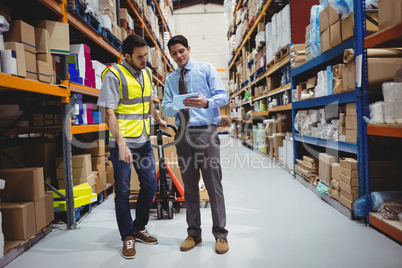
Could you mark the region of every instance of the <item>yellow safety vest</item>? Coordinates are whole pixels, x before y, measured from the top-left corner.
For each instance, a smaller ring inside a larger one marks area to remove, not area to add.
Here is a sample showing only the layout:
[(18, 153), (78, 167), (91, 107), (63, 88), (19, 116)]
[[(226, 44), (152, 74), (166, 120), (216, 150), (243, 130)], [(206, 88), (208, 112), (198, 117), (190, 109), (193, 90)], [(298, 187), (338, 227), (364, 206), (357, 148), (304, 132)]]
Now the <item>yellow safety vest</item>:
[[(110, 71), (118, 78), (120, 90), (120, 100), (115, 112), (118, 122), (120, 131), (122, 136), (136, 138), (141, 136), (145, 127), (147, 135), (150, 135), (150, 120), (149, 107), (151, 98), (152, 86), (151, 87), (152, 76), (150, 70), (146, 67), (143, 71), (142, 69), (144, 87), (136, 80), (126, 67), (120, 64), (116, 66), (105, 69), (102, 75), (102, 80), (107, 72)], [(111, 131), (109, 136), (112, 136)]]

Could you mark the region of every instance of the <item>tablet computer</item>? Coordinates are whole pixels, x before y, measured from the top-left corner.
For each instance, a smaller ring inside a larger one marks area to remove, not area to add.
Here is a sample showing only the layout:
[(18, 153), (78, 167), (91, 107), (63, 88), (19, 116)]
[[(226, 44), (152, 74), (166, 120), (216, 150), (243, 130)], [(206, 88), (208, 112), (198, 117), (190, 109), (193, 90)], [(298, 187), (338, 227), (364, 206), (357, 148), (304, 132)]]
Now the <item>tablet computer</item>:
[(188, 98), (194, 97), (198, 97), (199, 94), (197, 93), (191, 93), (187, 94), (177, 95), (173, 96), (173, 106), (180, 109), (191, 108), (186, 106), (183, 103), (184, 100)]

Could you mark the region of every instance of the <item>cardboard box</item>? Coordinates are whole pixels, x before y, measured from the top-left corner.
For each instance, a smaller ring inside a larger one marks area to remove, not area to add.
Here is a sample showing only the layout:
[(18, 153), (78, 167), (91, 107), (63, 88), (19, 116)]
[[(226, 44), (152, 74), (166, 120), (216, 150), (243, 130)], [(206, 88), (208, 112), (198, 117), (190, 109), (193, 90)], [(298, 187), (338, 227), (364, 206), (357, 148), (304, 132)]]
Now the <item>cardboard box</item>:
[(36, 53), (39, 54), (50, 54), (50, 38), (48, 30), (43, 28), (35, 28), (35, 35)]
[(0, 191), (0, 198), (2, 202), (33, 202), (38, 200), (44, 197), (45, 194), (44, 187), (43, 167), (37, 167), (35, 168), (27, 168), (5, 169), (0, 169), (0, 178), (5, 180), (5, 189)]
[(355, 115), (348, 115), (345, 117), (346, 123), (345, 125), (346, 129), (355, 129), (356, 131), (357, 127), (357, 116)]
[(330, 35), (330, 27), (322, 32), (320, 36), (321, 46), (321, 53), (323, 53), (327, 51), (331, 48)]
[(345, 41), (354, 36), (354, 14), (352, 13), (346, 18), (341, 20), (341, 34), (342, 42)]
[(46, 217), (46, 208), (45, 197), (43, 197), (43, 198), (35, 202), (34, 203), (35, 210), (36, 226), (36, 232), (40, 232), (40, 230), (47, 226)]
[(338, 190), (337, 189), (329, 188), (328, 191), (328, 195), (333, 198), (337, 200), (341, 199), (340, 198), (340, 194)]
[(348, 193), (344, 191), (341, 188), (340, 192), (340, 196), (342, 196), (351, 202), (353, 202), (353, 203), (357, 200), (359, 196), (358, 192)]
[(16, 42), (5, 42), (4, 45), (5, 50), (10, 49), (16, 52), (17, 68), (17, 75), (21, 77), (26, 77), (26, 68), (25, 55), (24, 48), (23, 44)]
[(317, 78), (315, 75), (314, 77), (312, 77), (307, 80), (306, 89), (311, 89), (315, 87), (316, 86), (316, 82)]
[(339, 189), (340, 185), (340, 184), (339, 180), (332, 179), (330, 185), (331, 186), (335, 189)]
[(106, 167), (105, 156), (92, 156), (91, 159), (92, 167), (93, 171), (98, 171), (100, 165), (102, 170), (106, 170)]
[(354, 169), (352, 170), (341, 167), (340, 168), (340, 174), (342, 174), (346, 176), (346, 177), (353, 178), (358, 178), (358, 169)]
[(50, 49), (51, 53), (69, 55), (70, 53), (70, 47), (69, 28), (69, 24), (67, 23), (58, 22), (56, 21), (44, 20), (36, 27), (38, 28), (42, 28), (47, 29), (49, 33), (50, 43)]
[(340, 167), (343, 168), (351, 170), (357, 170), (358, 168), (357, 160), (352, 158), (341, 158), (339, 159)]
[[(72, 172), (73, 180), (78, 180), (81, 178), (86, 178), (91, 174), (92, 170), (91, 155), (89, 154), (83, 154), (79, 155), (73, 155), (72, 158)], [(56, 176), (58, 180), (64, 180), (64, 166), (63, 159), (61, 158), (57, 158), (56, 160), (57, 174)]]
[(337, 22), (330, 26), (330, 45), (332, 48), (338, 45), (342, 42), (341, 33), (341, 22), (339, 19)]
[(332, 163), (332, 171), (331, 176), (332, 174), (332, 179), (333, 179), (337, 181), (341, 180), (340, 179), (339, 177), (340, 173), (340, 164), (338, 163)]
[(328, 9), (329, 22), (329, 26), (331, 26), (340, 20), (340, 15), (335, 11), (337, 10), (333, 9), (331, 5), (328, 5), (327, 9)]
[(106, 173), (107, 183), (112, 183), (116, 182), (114, 180), (114, 170), (112, 165), (107, 165), (106, 168)]
[(346, 106), (346, 115), (349, 116), (357, 116), (356, 109), (356, 103), (354, 102), (352, 103), (347, 103)]
[(33, 202), (28, 202), (24, 203), (0, 203), (0, 211), (2, 214), (3, 228), (3, 232), (5, 240), (25, 240), (29, 238), (36, 233), (36, 224), (35, 207)]
[(35, 40), (35, 32), (34, 27), (20, 20), (13, 20), (10, 24), (10, 28), (8, 32), (4, 32), (4, 41), (7, 42), (18, 42), (24, 45), (24, 50), (28, 51), (35, 54), (36, 53)]
[[(91, 146), (95, 146), (90, 148), (85, 149), (83, 153), (86, 154), (90, 154), (92, 157), (97, 156), (105, 156), (105, 140), (103, 139), (97, 139), (91, 143)], [(88, 144), (89, 146), (89, 143)]]
[(36, 60), (37, 68), (37, 77), (39, 81), (47, 83), (51, 83), (52, 81), (52, 79), (53, 71), (50, 65), (51, 64), (49, 64), (45, 62)]
[(355, 61), (352, 61), (352, 62), (345, 64), (342, 72), (342, 82), (343, 92), (353, 91), (355, 90), (356, 80), (356, 76)]
[(319, 23), (320, 33), (321, 33), (326, 30), (330, 27), (330, 25), (329, 18), (330, 20), (329, 13), (329, 6), (330, 8), (329, 4), (328, 7), (322, 10), (319, 14)]
[(378, 3), (378, 16), (379, 30), (382, 30), (393, 26), (398, 24), (402, 22), (402, 2), (399, 0), (379, 0)]
[(358, 183), (358, 178), (352, 178), (348, 177), (345, 175), (341, 173), (340, 176), (340, 182), (342, 182), (350, 186), (359, 186)]
[(280, 85), (281, 77), (272, 76), (268, 76), (270, 77), (267, 77), (267, 82), (266, 87), (267, 85), (267, 90), (270, 91), (275, 89), (279, 87), (280, 87)]
[(352, 202), (344, 197), (345, 196), (340, 195), (339, 202), (343, 205), (349, 209), (353, 211), (354, 209), (354, 202)]
[(329, 186), (332, 178), (332, 164), (335, 163), (335, 157), (325, 153), (320, 153), (319, 156), (319, 177), (322, 182)]
[(46, 223), (48, 224), (54, 220), (54, 216), (53, 201), (53, 192), (47, 192), (45, 195), (45, 199), (46, 217)]
[(402, 62), (402, 58), (367, 58), (368, 70), (368, 77), (369, 89), (376, 89), (378, 90), (382, 88), (382, 84), (385, 82), (393, 81), (397, 70), (401, 69)]
[(357, 130), (355, 129), (346, 129), (346, 142), (351, 143), (357, 143)]
[(36, 58), (35, 54), (30, 52), (24, 49), (26, 68), (26, 77), (32, 79), (36, 80), (38, 79), (37, 72)]
[(358, 186), (352, 186), (342, 181), (340, 181), (340, 189), (346, 192), (352, 194), (350, 193), (357, 192), (358, 190)]

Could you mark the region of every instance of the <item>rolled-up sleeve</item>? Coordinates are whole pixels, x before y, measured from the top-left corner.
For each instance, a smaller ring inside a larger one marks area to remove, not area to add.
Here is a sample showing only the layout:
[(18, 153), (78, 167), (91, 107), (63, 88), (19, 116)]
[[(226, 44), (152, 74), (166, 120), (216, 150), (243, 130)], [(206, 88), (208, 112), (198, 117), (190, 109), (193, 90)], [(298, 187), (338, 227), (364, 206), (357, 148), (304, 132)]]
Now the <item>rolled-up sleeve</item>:
[(119, 81), (117, 77), (110, 71), (104, 76), (102, 83), (102, 85), (98, 100), (98, 105), (106, 108), (110, 108), (116, 110), (120, 100), (120, 92)]
[(212, 97), (207, 99), (209, 103), (208, 104), (208, 108), (218, 108), (227, 104), (229, 100), (229, 96), (224, 87), (218, 73), (216, 69), (212, 64), (208, 64), (208, 68), (206, 71), (207, 75), (207, 79)]
[(162, 107), (164, 114), (168, 117), (175, 117), (179, 110), (174, 108), (173, 103), (173, 95), (172, 84), (172, 80), (170, 76), (169, 76), (166, 78), (164, 91), (164, 97), (162, 103)]

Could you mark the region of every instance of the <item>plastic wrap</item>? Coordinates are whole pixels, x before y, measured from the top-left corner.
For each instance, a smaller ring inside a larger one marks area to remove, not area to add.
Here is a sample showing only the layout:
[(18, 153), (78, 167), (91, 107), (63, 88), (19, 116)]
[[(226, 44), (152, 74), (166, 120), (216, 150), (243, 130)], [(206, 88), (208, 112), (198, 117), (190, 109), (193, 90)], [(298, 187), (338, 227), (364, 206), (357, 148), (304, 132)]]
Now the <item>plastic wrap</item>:
[(366, 9), (378, 9), (378, 0), (367, 0), (365, 1), (366, 5)]
[(319, 0), (320, 4), (323, 8), (324, 10), (329, 4), (328, 0)]
[(370, 115), (370, 121), (375, 124), (383, 124), (384, 122), (384, 107), (385, 103), (381, 101), (374, 103), (369, 105)]
[(343, 62), (346, 64), (352, 62), (354, 59), (354, 49), (348, 49), (344, 50), (343, 58)]
[(365, 217), (367, 216), (369, 211), (368, 212), (367, 199), (367, 195), (366, 195), (357, 199), (354, 204), (354, 215), (357, 217)]
[(0, 15), (0, 32), (5, 32), (9, 31), (9, 24), (5, 18), (4, 16)]
[(353, 0), (328, 0), (332, 8), (339, 14), (340, 14), (342, 19), (344, 19), (348, 17), (353, 10)]
[(395, 199), (402, 198), (402, 191), (381, 191), (377, 192), (372, 192), (371, 195), (371, 204), (370, 211), (377, 212), (381, 205), (384, 204), (384, 203)]
[(398, 198), (400, 199), (395, 199), (391, 201), (385, 203), (380, 206), (379, 212), (384, 219), (395, 220), (399, 220), (398, 214), (402, 213), (402, 198)]
[(382, 90), (384, 98), (384, 101), (389, 103), (392, 102), (402, 102), (402, 83), (397, 83), (389, 82), (387, 83), (383, 83), (382, 86)]
[(313, 5), (310, 12), (310, 25), (311, 29), (310, 32), (311, 54), (315, 57), (319, 56), (321, 53), (320, 31), (319, 20), (319, 14), (323, 9), (324, 8), (320, 5)]

